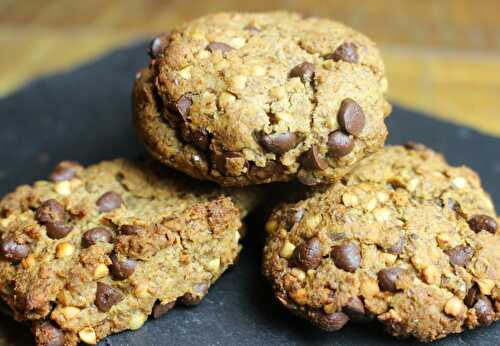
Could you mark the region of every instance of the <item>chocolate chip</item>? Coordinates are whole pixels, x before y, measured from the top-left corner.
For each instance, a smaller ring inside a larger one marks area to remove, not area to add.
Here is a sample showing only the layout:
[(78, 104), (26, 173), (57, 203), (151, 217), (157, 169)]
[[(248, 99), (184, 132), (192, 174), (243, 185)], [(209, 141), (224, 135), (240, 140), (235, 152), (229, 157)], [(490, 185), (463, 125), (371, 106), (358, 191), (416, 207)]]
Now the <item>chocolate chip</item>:
[(102, 227), (96, 227), (84, 233), (82, 239), (82, 246), (86, 248), (96, 244), (97, 242), (101, 242), (110, 243), (114, 240), (114, 234), (110, 229)]
[(192, 101), (190, 93), (185, 95), (182, 95), (175, 103), (174, 108), (175, 106), (175, 112), (180, 115), (183, 121), (186, 122), (192, 105)]
[(63, 238), (68, 234), (71, 232), (72, 228), (72, 226), (71, 226), (59, 221), (55, 221), (57, 222), (48, 222), (45, 224), (46, 228), (47, 236), (52, 239), (59, 239)]
[(214, 52), (218, 50), (222, 52), (222, 53), (226, 53), (234, 49), (234, 48), (227, 44), (220, 42), (211, 42), (211, 43), (207, 45), (206, 49), (211, 52)]
[(347, 134), (340, 130), (336, 130), (329, 134), (327, 144), (329, 148), (329, 154), (333, 157), (339, 158), (344, 156), (348, 154), (353, 150), (354, 146), (354, 141), (353, 137)]
[(185, 294), (181, 297), (179, 298), (179, 302), (184, 305), (188, 306), (192, 306), (197, 305), (201, 302), (203, 298), (208, 292), (209, 285), (206, 283), (202, 283), (195, 285), (193, 288), (193, 292), (189, 292)]
[(296, 66), (290, 71), (289, 76), (291, 78), (299, 77), (304, 82), (310, 81), (313, 77), (315, 72), (315, 67), (312, 63), (306, 62), (304, 62)]
[(483, 230), (484, 230), (493, 234), (496, 233), (497, 227), (497, 223), (495, 219), (487, 215), (479, 214), (481, 215), (474, 215), (469, 221), (468, 220), (469, 226), (473, 231), (477, 233)]
[(453, 248), (446, 250), (445, 252), (449, 257), (450, 262), (455, 265), (460, 266), (466, 266), (471, 260), (474, 254), (474, 250), (470, 247), (465, 245), (460, 245)]
[(41, 204), (35, 211), (35, 218), (39, 223), (44, 224), (49, 222), (64, 221), (64, 208), (57, 200), (53, 199), (49, 199)]
[(122, 225), (119, 229), (119, 233), (125, 235), (135, 235), (144, 231), (144, 228), (138, 226), (130, 225)]
[(207, 131), (204, 129), (197, 129), (195, 130), (190, 132), (189, 141), (196, 147), (201, 150), (207, 150), (209, 146), (209, 137)]
[[(243, 158), (242, 154), (238, 152), (226, 152), (224, 153), (219, 155), (215, 157), (215, 164), (217, 169), (220, 173), (224, 175), (228, 173), (228, 171), (226, 167), (227, 163), (232, 159), (239, 158)], [(248, 165), (247, 161), (246, 163), (245, 161), (245, 165)]]
[(95, 304), (100, 311), (105, 312), (109, 311), (113, 306), (123, 300), (122, 294), (116, 289), (111, 286), (104, 283), (98, 282), (97, 285)]
[(118, 208), (123, 204), (123, 201), (121, 195), (115, 192), (111, 191), (104, 193), (96, 202), (97, 208), (99, 212), (108, 212)]
[(163, 55), (163, 53), (166, 47), (168, 47), (170, 40), (171, 35), (169, 32), (165, 32), (151, 40), (149, 46), (148, 53), (152, 59), (156, 58), (161, 55)]
[(317, 268), (320, 264), (322, 259), (321, 250), (321, 244), (319, 238), (314, 237), (304, 242), (296, 247), (293, 254), (293, 259), (295, 264), (300, 267), (306, 270), (311, 269)]
[(0, 244), (0, 256), (4, 259), (11, 262), (17, 262), (21, 260), (27, 256), (30, 250), (29, 246), (26, 244), (20, 244), (15, 241), (11, 239), (5, 239)]
[(467, 307), (472, 308), (476, 302), (480, 292), (478, 287), (479, 286), (475, 285), (471, 287), (467, 293), (467, 294), (464, 299), (464, 302)]
[(126, 259), (121, 262), (116, 254), (111, 254), (110, 257), (112, 263), (110, 266), (110, 271), (112, 275), (114, 280), (124, 280), (131, 276), (134, 272), (138, 263), (134, 260), (130, 259)]
[(494, 322), (495, 318), (495, 313), (491, 302), (488, 297), (482, 296), (484, 297), (479, 298), (475, 304), (474, 307), (478, 321), (482, 326), (489, 326)]
[(42, 322), (36, 322), (33, 327), (33, 332), (35, 336), (36, 342), (37, 345), (50, 346), (64, 346), (65, 342), (65, 336), (62, 330), (57, 326), (53, 323), (48, 321), (44, 321)]
[(159, 302), (158, 302), (154, 305), (152, 314), (154, 319), (158, 319), (164, 315), (171, 310), (172, 310), (175, 305), (176, 301), (174, 299), (174, 301), (167, 303), (163, 304)]
[(365, 319), (365, 310), (364, 305), (361, 299), (357, 296), (353, 296), (348, 300), (346, 304), (343, 308), (343, 311), (351, 320), (356, 321), (361, 321)]
[(336, 312), (329, 314), (327, 314), (321, 311), (316, 311), (310, 315), (310, 320), (312, 324), (321, 329), (330, 332), (338, 331), (349, 321), (349, 317), (345, 313), (341, 312)]
[(380, 289), (383, 291), (396, 292), (397, 288), (396, 284), (399, 277), (403, 272), (404, 270), (400, 268), (394, 267), (392, 268), (386, 268), (379, 271), (377, 276)]
[(257, 180), (265, 180), (270, 178), (274, 175), (276, 174), (280, 174), (283, 172), (283, 168), (280, 164), (273, 161), (268, 161), (264, 167), (260, 167), (255, 165), (252, 165), (249, 172), (250, 176)]
[(348, 243), (340, 245), (334, 246), (332, 249), (332, 257), (334, 262), (337, 267), (346, 271), (353, 273), (358, 269), (361, 264), (361, 257), (360, 248), (358, 244), (354, 243)]
[(334, 52), (326, 56), (325, 55), (325, 59), (331, 59), (335, 61), (344, 61), (350, 63), (356, 63), (358, 62), (358, 58), (357, 47), (355, 44), (349, 42), (345, 42), (338, 47), (337, 48)]
[(55, 182), (66, 181), (71, 179), (75, 177), (77, 173), (78, 169), (82, 168), (81, 167), (77, 162), (69, 161), (64, 161), (57, 165), (57, 166), (54, 170), (49, 177), (51, 181)]
[(296, 133), (292, 132), (284, 132), (286, 133), (270, 134), (261, 136), (261, 143), (267, 150), (277, 154), (281, 154), (286, 152), (296, 147), (300, 141), (299, 137)]
[(353, 99), (347, 98), (342, 101), (337, 117), (339, 123), (343, 130), (348, 133), (354, 135), (359, 135), (362, 131), (365, 125), (365, 116), (363, 110)]
[(313, 145), (304, 155), (302, 159), (302, 163), (305, 168), (309, 170), (317, 170), (315, 169), (322, 170), (328, 168), (328, 164), (325, 160), (320, 157), (317, 146)]

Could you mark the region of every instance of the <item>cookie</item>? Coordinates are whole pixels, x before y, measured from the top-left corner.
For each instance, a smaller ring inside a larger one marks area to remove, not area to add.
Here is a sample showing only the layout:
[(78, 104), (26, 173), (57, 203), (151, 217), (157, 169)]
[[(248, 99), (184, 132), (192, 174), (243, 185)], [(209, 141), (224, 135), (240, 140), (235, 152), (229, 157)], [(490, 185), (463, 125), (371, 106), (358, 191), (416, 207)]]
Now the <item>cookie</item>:
[(50, 177), (50, 181), (38, 181), (32, 186), (21, 186), (0, 201), (0, 294), (10, 307), (15, 319), (31, 321), (37, 345), (75, 345), (80, 342), (94, 344), (107, 335), (124, 330), (140, 328), (150, 315), (157, 319), (178, 304), (195, 305), (206, 295), (210, 286), (235, 260), (241, 248), (239, 244), (241, 220), (257, 202), (252, 191), (236, 191), (195, 183), (190, 179), (156, 169), (152, 166), (139, 164), (124, 160), (114, 160), (85, 168), (73, 162), (62, 162)]
[(363, 161), (339, 182), (298, 203), (284, 205), (271, 215), (266, 226), (269, 233), (264, 252), (263, 272), (272, 284), (278, 300), (291, 311), (309, 320), (313, 325), (328, 331), (338, 331), (349, 321), (361, 322), (376, 319), (383, 323), (391, 334), (398, 337), (414, 337), (421, 341), (429, 342), (463, 330), (491, 324), (500, 317), (500, 239), (496, 213), (489, 196), (482, 190), (478, 175), (467, 167), (452, 167), (439, 155), (421, 145), (388, 147)]
[(390, 113), (390, 106), (385, 99), (387, 82), (381, 57), (374, 43), (361, 34), (339, 23), (326, 19), (303, 17), (295, 13), (272, 12), (255, 14), (225, 13), (206, 16), (180, 26), (171, 32), (160, 35), (150, 43), (150, 66), (138, 73), (133, 92), (134, 122), (139, 135), (149, 152), (157, 159), (198, 179), (211, 180), (226, 186), (241, 186), (297, 179), (308, 185), (330, 182), (345, 174), (356, 162), (381, 148), (388, 133), (383, 119)]

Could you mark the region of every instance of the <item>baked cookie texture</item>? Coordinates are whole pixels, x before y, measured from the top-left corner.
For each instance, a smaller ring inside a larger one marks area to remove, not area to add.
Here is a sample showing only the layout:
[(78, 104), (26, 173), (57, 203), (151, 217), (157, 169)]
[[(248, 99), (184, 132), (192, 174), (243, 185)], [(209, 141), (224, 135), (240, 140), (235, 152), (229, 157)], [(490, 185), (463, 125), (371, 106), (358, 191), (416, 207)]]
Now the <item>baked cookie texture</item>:
[(269, 236), (264, 251), (263, 272), (272, 284), (279, 301), (293, 312), (308, 319), (316, 326), (328, 331), (340, 330), (349, 320), (362, 322), (375, 318), (384, 324), (392, 335), (400, 337), (412, 336), (422, 341), (429, 342), (467, 329), (488, 325), (500, 318), (500, 239), (497, 230), (498, 219), (490, 198), (482, 189), (478, 175), (467, 167), (450, 167), (441, 156), (421, 145), (412, 144), (406, 147), (399, 146), (389, 147), (364, 160), (339, 182), (298, 203), (284, 205), (273, 213), (266, 225)]
[(0, 294), (12, 310), (15, 319), (32, 321), (37, 345), (75, 345), (80, 342), (94, 344), (107, 335), (124, 330), (140, 328), (150, 315), (157, 318), (172, 309), (176, 303), (191, 305), (199, 303), (211, 285), (236, 259), (241, 247), (239, 243), (242, 218), (257, 204), (255, 190), (238, 191), (205, 185), (152, 166), (119, 159), (84, 168), (75, 162), (62, 162), (47, 181), (38, 181), (32, 186), (21, 186), (0, 200)]
[(387, 82), (381, 57), (374, 43), (363, 35), (339, 23), (327, 19), (313, 18), (286, 12), (255, 13), (225, 13), (209, 15), (185, 24), (151, 41), (149, 66), (138, 73), (133, 92), (134, 121), (138, 134), (151, 154), (160, 161), (199, 179), (215, 181), (224, 186), (240, 186), (297, 179), (308, 185), (330, 182), (340, 177), (358, 161), (382, 148), (387, 134), (384, 120), (391, 108), (385, 97)]

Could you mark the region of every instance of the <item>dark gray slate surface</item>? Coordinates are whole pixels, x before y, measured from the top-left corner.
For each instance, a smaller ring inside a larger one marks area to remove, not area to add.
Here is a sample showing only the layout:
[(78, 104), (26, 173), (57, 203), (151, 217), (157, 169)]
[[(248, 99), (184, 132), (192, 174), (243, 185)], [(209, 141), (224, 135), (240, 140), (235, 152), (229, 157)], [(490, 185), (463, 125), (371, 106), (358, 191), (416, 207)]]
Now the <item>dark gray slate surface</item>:
[[(0, 195), (10, 191), (17, 185), (44, 178), (59, 160), (72, 159), (88, 164), (116, 157), (138, 158), (145, 155), (134, 136), (130, 121), (130, 90), (136, 71), (147, 63), (144, 44), (141, 43), (115, 52), (101, 59), (68, 72), (39, 79), (18, 92), (0, 100)], [(304, 344), (315, 345), (325, 344), (342, 345), (397, 345), (403, 343), (386, 335), (376, 323), (360, 326), (352, 324), (336, 334), (329, 334), (318, 331), (282, 310), (272, 299), (270, 289), (259, 273), (261, 250), (263, 241), (258, 231), (259, 221), (253, 221), (250, 234), (245, 241), (246, 245), (239, 264), (224, 275), (213, 287), (201, 305), (194, 308), (177, 308), (160, 320), (150, 321), (139, 331), (122, 333), (108, 338), (101, 343), (105, 345), (300, 345)], [(397, 106), (389, 119), (390, 143), (403, 143), (410, 140), (417, 140), (445, 153), (451, 164), (468, 164), (481, 174), (485, 188), (494, 196), (496, 204), (500, 206), (500, 139), (481, 134), (473, 130), (436, 120)], [(468, 332), (439, 341), (434, 345), (500, 345), (500, 324), (490, 327)], [(11, 337), (10, 342), (22, 346), (31, 340), (26, 329), (1, 317), (0, 330)], [(405, 346), (419, 343), (405, 340)]]

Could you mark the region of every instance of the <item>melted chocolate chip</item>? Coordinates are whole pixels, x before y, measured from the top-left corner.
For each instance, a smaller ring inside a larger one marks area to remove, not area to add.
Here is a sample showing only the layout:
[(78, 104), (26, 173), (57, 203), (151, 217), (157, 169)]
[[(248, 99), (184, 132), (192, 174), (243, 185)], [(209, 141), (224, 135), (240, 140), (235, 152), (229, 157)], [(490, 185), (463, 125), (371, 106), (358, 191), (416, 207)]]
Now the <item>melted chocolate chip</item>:
[(11, 262), (17, 262), (28, 256), (30, 249), (27, 244), (20, 244), (12, 239), (4, 239), (0, 244), (0, 256), (4, 259)]
[(396, 284), (399, 277), (404, 271), (402, 268), (392, 267), (394, 268), (386, 268), (379, 271), (377, 276), (380, 289), (383, 291), (396, 292), (397, 288)]
[(313, 237), (295, 248), (293, 255), (294, 264), (306, 270), (311, 269), (317, 268), (320, 264), (322, 259), (321, 250), (321, 244), (319, 238)]
[(105, 193), (96, 201), (96, 205), (99, 212), (108, 212), (118, 208), (123, 204), (123, 201), (121, 195), (115, 192), (111, 191)]
[(474, 254), (474, 250), (470, 247), (465, 245), (460, 245), (453, 248), (446, 250), (445, 252), (449, 257), (450, 262), (455, 265), (460, 266), (466, 266), (471, 260)]
[(110, 229), (102, 227), (96, 227), (84, 233), (82, 239), (82, 246), (86, 248), (96, 244), (98, 242), (112, 243), (114, 238), (114, 234)]
[(343, 308), (343, 311), (351, 320), (356, 321), (363, 321), (365, 318), (365, 310), (364, 305), (361, 299), (357, 296), (353, 296), (348, 300), (346, 304)]
[(189, 292), (185, 294), (181, 297), (179, 298), (179, 302), (184, 305), (188, 306), (192, 306), (197, 305), (201, 302), (203, 298), (208, 292), (209, 285), (206, 283), (201, 283), (194, 286), (193, 291), (194, 292)]
[(497, 223), (495, 219), (487, 215), (479, 214), (481, 215), (475, 215), (468, 221), (469, 225), (469, 226), (473, 231), (477, 233), (483, 230), (484, 230), (490, 233), (495, 234), (497, 229)]
[(353, 243), (344, 244), (332, 247), (332, 257), (335, 265), (339, 268), (352, 273), (358, 269), (361, 264), (361, 256), (359, 244)]
[(77, 162), (69, 161), (64, 161), (59, 164), (50, 175), (49, 179), (54, 182), (57, 182), (69, 180), (75, 177), (77, 173), (78, 169), (82, 168), (81, 167)]
[(163, 316), (167, 313), (174, 308), (176, 302), (174, 299), (174, 301), (167, 303), (161, 304), (163, 303), (158, 302), (154, 305), (152, 313), (154, 319), (158, 319)]
[(354, 44), (349, 42), (345, 42), (338, 47), (337, 48), (334, 52), (326, 56), (325, 55), (325, 59), (331, 59), (335, 61), (344, 61), (350, 63), (357, 63), (359, 58), (358, 59), (357, 46)]
[(53, 323), (48, 321), (44, 321), (42, 322), (38, 322), (34, 324), (33, 329), (37, 345), (52, 346), (64, 346), (65, 342), (65, 336), (62, 330), (57, 326)]
[(336, 312), (329, 314), (327, 314), (321, 311), (316, 311), (310, 315), (310, 320), (312, 324), (321, 329), (326, 331), (331, 332), (337, 331), (343, 328), (345, 324), (349, 321), (349, 317), (345, 313), (341, 312)]
[(304, 167), (305, 168), (309, 170), (323, 170), (327, 168), (328, 168), (328, 164), (325, 160), (320, 157), (317, 146), (313, 145), (304, 155), (302, 159), (302, 163)]
[(110, 271), (112, 275), (114, 280), (124, 280), (131, 276), (134, 272), (138, 263), (134, 260), (130, 259), (126, 259), (121, 262), (116, 254), (111, 254), (110, 257), (112, 263), (110, 266)]
[(347, 98), (342, 101), (337, 117), (339, 123), (343, 130), (348, 133), (354, 135), (359, 135), (362, 131), (365, 125), (365, 116), (363, 110), (353, 99)]
[(104, 283), (98, 282), (97, 285), (95, 304), (100, 311), (105, 312), (109, 311), (113, 306), (123, 300), (122, 294), (116, 289), (111, 286)]
[(168, 32), (166, 32), (154, 38), (150, 41), (148, 52), (149, 56), (153, 59), (158, 57), (163, 54), (164, 50), (169, 46), (171, 34)]
[(296, 147), (300, 141), (299, 137), (296, 133), (292, 132), (264, 135), (261, 138), (261, 143), (264, 147), (267, 150), (277, 154), (281, 154), (286, 152)]
[(226, 53), (234, 49), (234, 48), (227, 44), (220, 42), (211, 42), (211, 43), (207, 45), (206, 49), (211, 52), (214, 52), (218, 50), (222, 52), (222, 53)]
[(485, 296), (479, 298), (475, 304), (474, 307), (478, 321), (482, 326), (489, 326), (494, 322), (495, 318), (495, 312), (493, 308), (492, 304), (489, 298)]
[(347, 134), (340, 130), (336, 130), (329, 134), (327, 144), (329, 148), (329, 155), (336, 158), (342, 157), (348, 154), (353, 150), (354, 146), (354, 141), (353, 137)]
[(35, 214), (35, 218), (39, 223), (44, 224), (48, 222), (55, 222), (64, 220), (64, 208), (57, 200), (53, 199), (49, 199), (41, 204), (36, 210)]
[(63, 238), (71, 232), (72, 228), (72, 226), (62, 223), (64, 222), (57, 221), (55, 222), (48, 222), (45, 224), (46, 228), (47, 236), (52, 239), (59, 239)]
[(125, 235), (135, 235), (144, 231), (144, 228), (138, 226), (130, 225), (122, 225), (119, 229), (119, 233)]
[(311, 81), (314, 75), (315, 71), (315, 67), (312, 63), (306, 62), (304, 62), (296, 66), (290, 71), (289, 76), (291, 78), (299, 77), (304, 82)]

